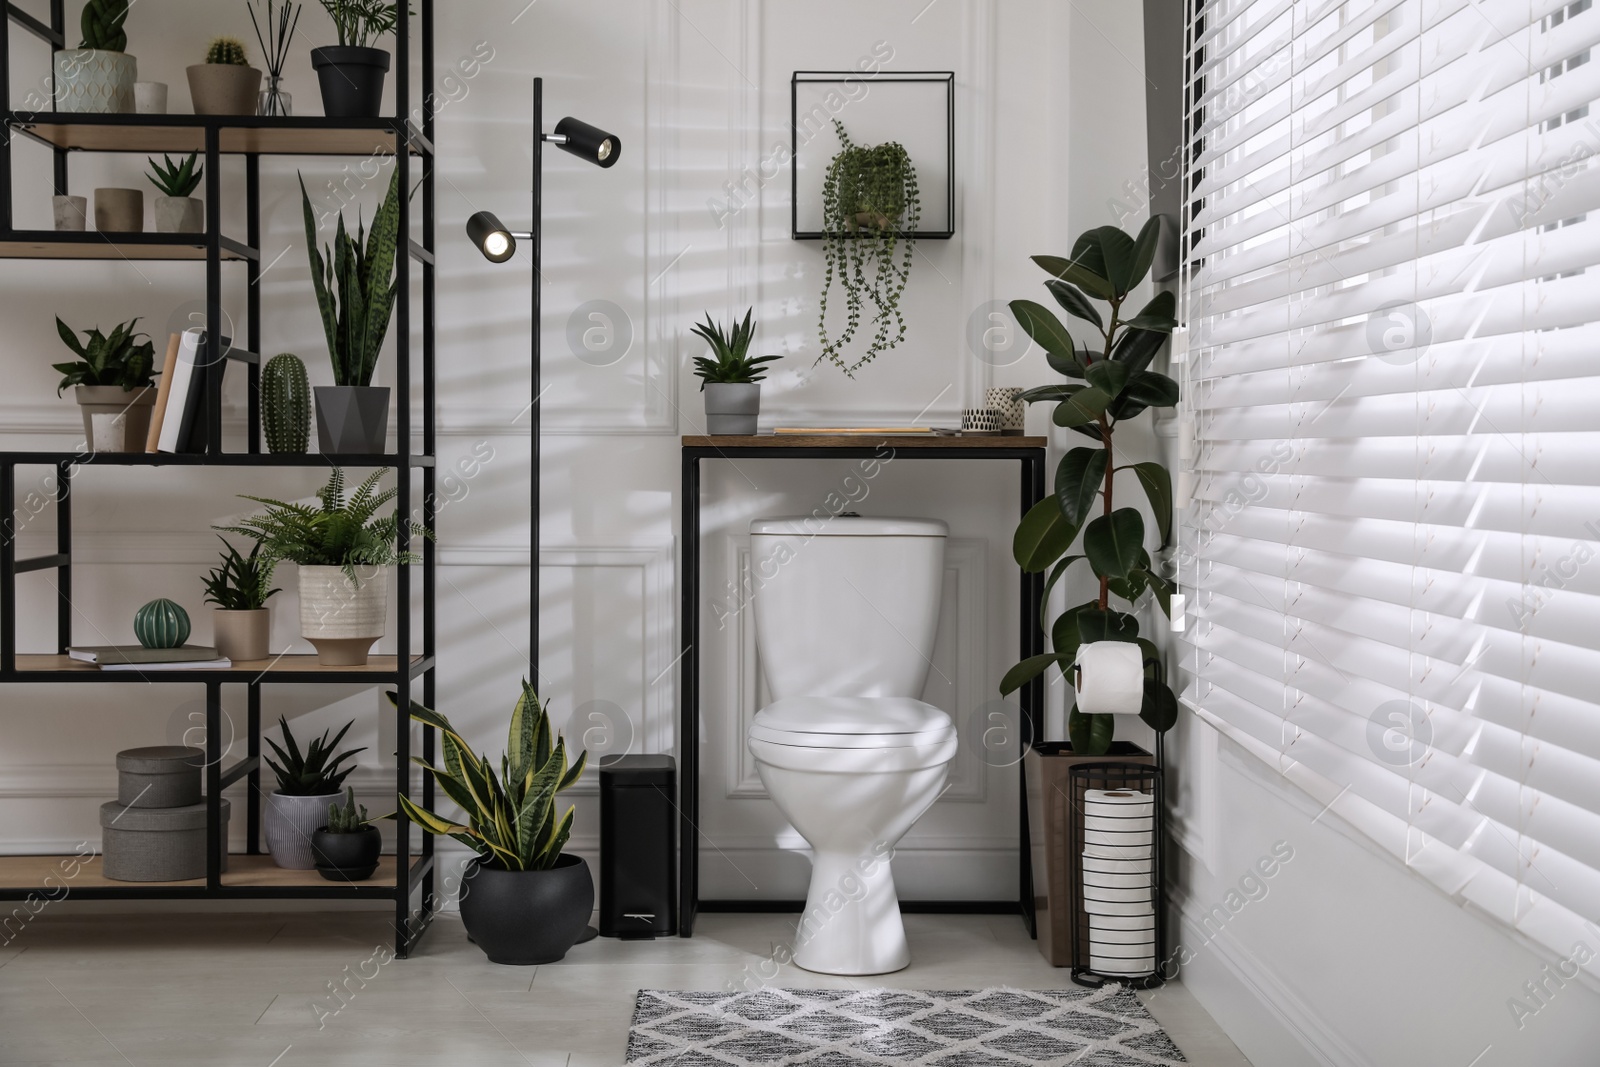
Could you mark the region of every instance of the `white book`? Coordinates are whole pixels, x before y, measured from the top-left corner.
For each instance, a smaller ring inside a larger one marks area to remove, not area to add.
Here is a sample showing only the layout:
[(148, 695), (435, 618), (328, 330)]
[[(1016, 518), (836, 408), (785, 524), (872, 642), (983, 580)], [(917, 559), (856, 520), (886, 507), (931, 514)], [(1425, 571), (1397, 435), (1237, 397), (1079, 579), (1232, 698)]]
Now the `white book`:
[(180, 662), (136, 663), (102, 663), (98, 665), (102, 671), (113, 672), (127, 671), (144, 672), (178, 671), (189, 670), (222, 670), (231, 669), (232, 663), (230, 659), (222, 657), (213, 660)]
[(200, 352), (205, 334), (202, 329), (193, 328), (183, 331), (170, 389), (168, 406), (162, 423), (158, 451), (165, 453), (177, 453), (182, 449), (186, 421), (192, 423), (194, 406), (191, 398), (198, 399), (197, 393), (204, 380), (199, 365), (201, 357)]

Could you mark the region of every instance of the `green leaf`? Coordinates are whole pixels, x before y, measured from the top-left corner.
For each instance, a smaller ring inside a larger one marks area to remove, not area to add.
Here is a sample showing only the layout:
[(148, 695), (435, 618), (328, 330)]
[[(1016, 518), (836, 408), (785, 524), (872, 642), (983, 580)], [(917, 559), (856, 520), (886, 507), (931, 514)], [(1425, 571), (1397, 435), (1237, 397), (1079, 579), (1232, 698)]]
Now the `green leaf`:
[(1164, 683), (1151, 679), (1146, 679), (1144, 683), (1144, 693), (1140, 715), (1143, 721), (1158, 733), (1164, 733), (1175, 725), (1178, 717), (1179, 709), (1177, 698), (1171, 689)]
[(1090, 602), (1080, 611), (1077, 623), (1080, 640), (1085, 643), (1111, 640), (1115, 641), (1134, 642), (1138, 641), (1138, 622), (1136, 616), (1111, 609), (1100, 610), (1097, 602)]
[(1096, 422), (1106, 409), (1111, 400), (1105, 393), (1093, 387), (1086, 387), (1059, 403), (1052, 414), (1052, 419), (1055, 424), (1062, 427), (1072, 427)]
[(1173, 506), (1172, 486), (1169, 472), (1160, 462), (1148, 461), (1131, 465), (1147, 496), (1160, 533), (1162, 548), (1170, 542)]
[(1145, 370), (1168, 338), (1168, 334), (1162, 331), (1139, 329), (1128, 329), (1121, 333), (1114, 347), (1112, 356), (1113, 360), (1127, 366), (1130, 371), (1135, 373)]
[(1074, 755), (1093, 756), (1103, 755), (1110, 751), (1115, 729), (1115, 716), (1106, 714), (1094, 715), (1085, 715), (1074, 705), (1068, 717), (1067, 729)]
[(1063, 657), (1063, 663), (1068, 664), (1075, 658), (1079, 647), (1083, 639), (1079, 620), (1085, 613), (1098, 610), (1097, 601), (1090, 601), (1069, 609), (1056, 619), (1051, 628), (1051, 637), (1052, 647), (1059, 656)]
[(1125, 577), (1108, 579), (1108, 588), (1110, 592), (1132, 604), (1136, 603), (1147, 590), (1148, 585), (1147, 572), (1135, 568)]
[(1073, 316), (1088, 321), (1104, 332), (1104, 323), (1100, 312), (1080, 289), (1068, 282), (1057, 278), (1053, 278), (1045, 283), (1047, 287), (1059, 304)]
[(1138, 562), (1143, 547), (1144, 525), (1141, 515), (1133, 508), (1120, 508), (1108, 515), (1102, 515), (1091, 521), (1085, 529), (1084, 548), (1097, 575), (1103, 577), (1124, 577)]
[(1169, 332), (1176, 327), (1174, 294), (1167, 291), (1159, 293), (1134, 317), (1123, 322), (1124, 326), (1138, 329), (1153, 330), (1165, 333)]
[(65, 344), (77, 355), (81, 358), (87, 358), (87, 354), (74, 331), (65, 324), (58, 316), (56, 322), (58, 333)]
[(1046, 613), (1048, 609), (1048, 601), (1053, 588), (1064, 575), (1073, 563), (1087, 559), (1085, 555), (1075, 554), (1064, 558), (1056, 563), (1046, 581), (1040, 597), (1041, 612), (1040, 621), (1041, 629), (1049, 629)]
[(1014, 534), (1013, 551), (1015, 560), (1024, 571), (1029, 573), (1042, 572), (1069, 549), (1078, 532), (1078, 527), (1066, 521), (1055, 496), (1051, 495), (1038, 503), (1024, 517)]
[(1171, 605), (1170, 601), (1175, 588), (1173, 583), (1149, 570), (1142, 570), (1143, 574), (1149, 587), (1155, 592), (1157, 602), (1166, 616), (1171, 618)]
[(1002, 696), (1007, 696), (1013, 693), (1042, 673), (1052, 664), (1062, 662), (1060, 657), (1054, 654), (1043, 654), (1026, 659), (1012, 666), (1006, 673), (999, 686), (999, 691)]
[[(1134, 276), (1137, 253), (1134, 239), (1117, 226), (1104, 226), (1087, 231), (1080, 236), (1073, 252), (1073, 258), (1098, 271), (1111, 285), (1116, 296), (1122, 297), (1138, 283), (1139, 277)], [(1104, 266), (1097, 269), (1096, 261)]]
[(1144, 279), (1150, 268), (1159, 243), (1161, 216), (1152, 214), (1140, 231), (1134, 242), (1134, 253), (1130, 271), (1131, 279), (1128, 288), (1133, 289)]
[(1108, 452), (1101, 448), (1080, 447), (1069, 450), (1057, 466), (1055, 482), (1056, 495), (1063, 515), (1073, 526), (1082, 526), (1104, 481)]
[(1115, 398), (1122, 392), (1129, 379), (1129, 370), (1124, 365), (1102, 359), (1089, 365), (1084, 372), (1087, 381), (1109, 397)]
[(1065, 385), (1051, 385), (1031, 388), (1024, 391), (1021, 398), (1025, 403), (1030, 403), (1053, 401), (1059, 401), (1071, 396), (1084, 387), (1082, 385), (1069, 384)]
[(1157, 407), (1170, 407), (1176, 405), (1180, 398), (1180, 388), (1177, 382), (1166, 375), (1150, 371), (1139, 371), (1130, 375), (1124, 394), (1148, 406)]
[(1010, 302), (1009, 306), (1016, 320), (1026, 333), (1047, 352), (1062, 358), (1071, 359), (1076, 348), (1072, 338), (1058, 318), (1046, 308), (1035, 302), (1027, 300), (1015, 300)]
[(1103, 274), (1104, 265), (1097, 255), (1092, 263), (1080, 260), (1076, 253), (1071, 261), (1058, 256), (1036, 255), (1031, 257), (1036, 264), (1059, 279), (1074, 284), (1092, 296), (1106, 300), (1111, 299), (1115, 290)]
[(1072, 357), (1046, 351), (1046, 360), (1049, 366), (1058, 373), (1071, 378), (1083, 379), (1086, 361), (1081, 350)]

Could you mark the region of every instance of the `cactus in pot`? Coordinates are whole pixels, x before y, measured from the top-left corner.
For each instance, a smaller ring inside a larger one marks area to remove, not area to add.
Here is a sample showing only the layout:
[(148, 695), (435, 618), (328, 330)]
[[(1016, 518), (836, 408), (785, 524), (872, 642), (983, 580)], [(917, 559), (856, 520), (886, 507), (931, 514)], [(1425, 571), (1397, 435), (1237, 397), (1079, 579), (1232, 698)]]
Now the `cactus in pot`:
[(261, 387), (262, 421), (267, 449), (273, 454), (304, 454), (310, 449), (311, 391), (305, 366), (297, 356), (284, 352), (270, 359), (262, 370)]
[(244, 44), (235, 37), (218, 37), (209, 44), (204, 63), (187, 67), (187, 72), (195, 114), (236, 116), (255, 115), (262, 75), (260, 70), (250, 66)]
[(249, 66), (248, 59), (244, 44), (236, 38), (228, 37), (217, 37), (209, 45), (205, 62), (209, 64), (220, 65)]

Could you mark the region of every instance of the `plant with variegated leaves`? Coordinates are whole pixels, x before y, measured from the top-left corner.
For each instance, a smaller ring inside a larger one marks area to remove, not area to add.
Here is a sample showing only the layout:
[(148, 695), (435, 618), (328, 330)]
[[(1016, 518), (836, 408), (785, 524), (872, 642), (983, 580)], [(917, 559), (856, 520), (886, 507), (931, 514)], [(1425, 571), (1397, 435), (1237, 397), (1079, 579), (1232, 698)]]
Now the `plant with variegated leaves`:
[(508, 743), (497, 775), (488, 757), (477, 755), (444, 715), (412, 701), (410, 718), (439, 730), (445, 766), (442, 770), (415, 756), (412, 760), (432, 774), (443, 793), (466, 813), (467, 823), (454, 822), (418, 805), (405, 795), (398, 796), (401, 810), (427, 832), (451, 837), (472, 848), (487, 867), (516, 871), (536, 871), (554, 868), (571, 833), (573, 808), (557, 816), (556, 795), (578, 781), (586, 765), (587, 752), (569, 767), (564, 737), (552, 730), (547, 712), (526, 679), (511, 716)]
[[(1178, 701), (1165, 680), (1156, 646), (1140, 636), (1136, 616), (1112, 607), (1113, 595), (1133, 609), (1149, 593), (1169, 616), (1173, 585), (1153, 569), (1139, 510), (1114, 504), (1115, 475), (1132, 473), (1148, 496), (1163, 546), (1171, 541), (1172, 494), (1170, 473), (1158, 462), (1115, 464), (1112, 436), (1120, 423), (1153, 408), (1171, 408), (1180, 402), (1177, 381), (1147, 368), (1176, 325), (1174, 294), (1160, 292), (1133, 316), (1124, 317), (1124, 304), (1150, 271), (1159, 233), (1158, 219), (1152, 218), (1135, 239), (1113, 225), (1088, 231), (1077, 240), (1070, 259), (1040, 255), (1031, 258), (1052, 276), (1045, 284), (1061, 307), (1101, 336), (1092, 347), (1079, 347), (1056, 315), (1035, 301), (1017, 300), (1009, 305), (1020, 326), (1045, 352), (1050, 366), (1071, 381), (1027, 390), (1026, 402), (1054, 401), (1053, 423), (1089, 437), (1096, 445), (1068, 450), (1057, 467), (1053, 493), (1029, 511), (1015, 532), (1014, 556), (1025, 572), (1049, 572), (1041, 604), (1074, 563), (1086, 561), (1099, 581), (1098, 597), (1064, 611), (1052, 623), (1044, 613), (1039, 623), (1049, 631), (1053, 651), (1018, 662), (1002, 679), (1001, 693), (1008, 696), (1054, 665), (1072, 682), (1072, 667), (1080, 645), (1100, 641), (1127, 641), (1140, 645), (1146, 670), (1141, 718), (1159, 733), (1176, 723)], [(1068, 734), (1076, 753), (1098, 756), (1110, 750), (1115, 716), (1081, 714), (1075, 704), (1068, 718)], [(1068, 554), (1082, 532), (1081, 553)], [(1102, 313), (1095, 300), (1109, 305), (1109, 316)]]

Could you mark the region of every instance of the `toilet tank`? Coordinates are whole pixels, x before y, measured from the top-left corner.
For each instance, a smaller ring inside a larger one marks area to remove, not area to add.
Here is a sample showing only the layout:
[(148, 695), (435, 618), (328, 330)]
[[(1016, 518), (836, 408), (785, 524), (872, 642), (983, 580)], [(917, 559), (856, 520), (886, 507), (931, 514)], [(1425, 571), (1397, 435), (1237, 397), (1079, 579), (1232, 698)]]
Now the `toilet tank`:
[(750, 585), (761, 666), (773, 700), (794, 696), (919, 697), (926, 681), (937, 631), (948, 526), (940, 520), (841, 516), (825, 520), (807, 516), (769, 518), (752, 521)]

